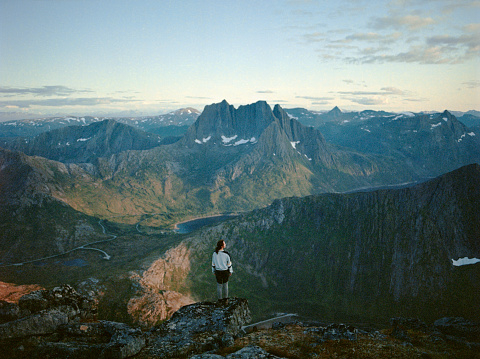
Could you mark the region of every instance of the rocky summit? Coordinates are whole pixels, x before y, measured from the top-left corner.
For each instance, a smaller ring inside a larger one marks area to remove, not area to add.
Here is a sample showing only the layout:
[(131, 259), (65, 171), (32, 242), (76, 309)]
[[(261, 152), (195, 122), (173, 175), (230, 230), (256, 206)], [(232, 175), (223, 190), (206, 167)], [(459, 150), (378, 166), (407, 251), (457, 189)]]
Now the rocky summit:
[(277, 322), (273, 319), (271, 325), (263, 329), (255, 329), (247, 334), (244, 328), (250, 320), (250, 312), (247, 299), (231, 298), (214, 302), (200, 302), (182, 307), (169, 319), (147, 331), (131, 327), (123, 323), (97, 320), (95, 303), (78, 293), (69, 284), (49, 290), (38, 290), (22, 297), (18, 304), (0, 302), (0, 358), (136, 358), (140, 359), (161, 358), (227, 359), (282, 358), (393, 358), (475, 358), (480, 348), (480, 324), (460, 318), (442, 318), (429, 325), (416, 318), (392, 318), (388, 329), (360, 327), (338, 323), (302, 322), (297, 320), (289, 323)]

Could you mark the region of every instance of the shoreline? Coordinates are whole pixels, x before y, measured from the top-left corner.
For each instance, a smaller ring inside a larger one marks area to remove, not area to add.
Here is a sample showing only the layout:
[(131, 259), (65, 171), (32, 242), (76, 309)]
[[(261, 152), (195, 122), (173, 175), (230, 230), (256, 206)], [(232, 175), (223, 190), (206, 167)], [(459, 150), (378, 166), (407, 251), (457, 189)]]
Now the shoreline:
[(223, 214), (217, 214), (205, 216), (195, 217), (189, 219), (184, 221), (175, 223), (173, 227), (173, 231), (178, 231), (179, 229), (178, 225), (180, 225), (186, 223), (204, 219), (211, 218), (226, 216), (230, 216), (232, 217), (240, 215), (237, 213), (225, 213)]

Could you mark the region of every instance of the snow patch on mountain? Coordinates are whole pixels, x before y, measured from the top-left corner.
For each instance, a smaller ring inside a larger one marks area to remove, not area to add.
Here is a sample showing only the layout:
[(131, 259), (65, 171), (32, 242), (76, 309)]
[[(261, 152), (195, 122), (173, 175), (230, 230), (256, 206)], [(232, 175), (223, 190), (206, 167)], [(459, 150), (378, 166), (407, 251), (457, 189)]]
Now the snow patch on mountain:
[(457, 260), (452, 259), (452, 264), (455, 266), (460, 266), (474, 264), (480, 262), (480, 259), (476, 258), (462, 257), (464, 258), (460, 258)]
[(293, 148), (296, 149), (296, 145), (300, 143), (300, 141), (292, 141), (290, 142)]
[(208, 136), (208, 137), (201, 139), (203, 140), (195, 139), (195, 141), (196, 143), (200, 144), (208, 142), (211, 138), (211, 136)]
[(223, 135), (221, 136), (223, 144), (228, 144), (230, 142), (234, 140), (239, 136), (237, 135), (235, 135), (231, 137), (227, 137)]

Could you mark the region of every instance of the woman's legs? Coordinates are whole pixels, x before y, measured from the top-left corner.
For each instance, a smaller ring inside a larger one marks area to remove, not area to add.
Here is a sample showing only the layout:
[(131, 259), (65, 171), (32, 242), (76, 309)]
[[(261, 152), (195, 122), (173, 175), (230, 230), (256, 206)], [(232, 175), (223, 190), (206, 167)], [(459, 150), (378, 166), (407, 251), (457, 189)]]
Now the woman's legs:
[(230, 274), (228, 271), (216, 271), (215, 274), (217, 282), (217, 293), (218, 299), (221, 299), (228, 298), (228, 281)]
[(223, 284), (221, 284), (217, 283), (217, 293), (218, 299), (222, 299), (222, 290)]
[(223, 298), (228, 298), (228, 282), (226, 282), (222, 284), (223, 288)]
[(227, 282), (220, 284), (221, 283), (217, 283), (217, 293), (218, 299), (221, 299), (228, 298), (228, 282)]
[(228, 282), (225, 282), (222, 284), (217, 283), (217, 293), (218, 299), (228, 298)]

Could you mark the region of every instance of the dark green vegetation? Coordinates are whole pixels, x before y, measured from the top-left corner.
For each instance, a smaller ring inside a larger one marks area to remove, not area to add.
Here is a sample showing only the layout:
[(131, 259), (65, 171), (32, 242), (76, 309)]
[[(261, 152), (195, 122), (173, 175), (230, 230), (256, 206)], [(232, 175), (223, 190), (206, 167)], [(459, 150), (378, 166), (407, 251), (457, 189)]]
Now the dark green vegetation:
[(478, 320), (480, 316), (478, 305), (480, 289), (480, 268), (478, 264), (454, 268), (451, 260), (466, 256), (478, 257), (480, 253), (480, 213), (477, 208), (480, 201), (480, 165), (472, 165), (423, 184), (410, 188), (349, 194), (330, 194), (278, 200), (266, 209), (258, 210), (197, 234), (191, 239), (194, 247), (202, 246), (202, 250), (194, 255), (190, 279), (193, 292), (208, 299), (207, 283), (212, 280), (205, 268), (216, 239), (224, 239), (233, 258), (235, 271), (231, 285), (233, 294), (249, 298), (255, 316), (260, 317), (274, 311), (294, 312), (327, 320), (371, 321), (378, 322), (390, 316), (402, 315), (418, 316), (429, 321), (444, 316), (462, 316)]

